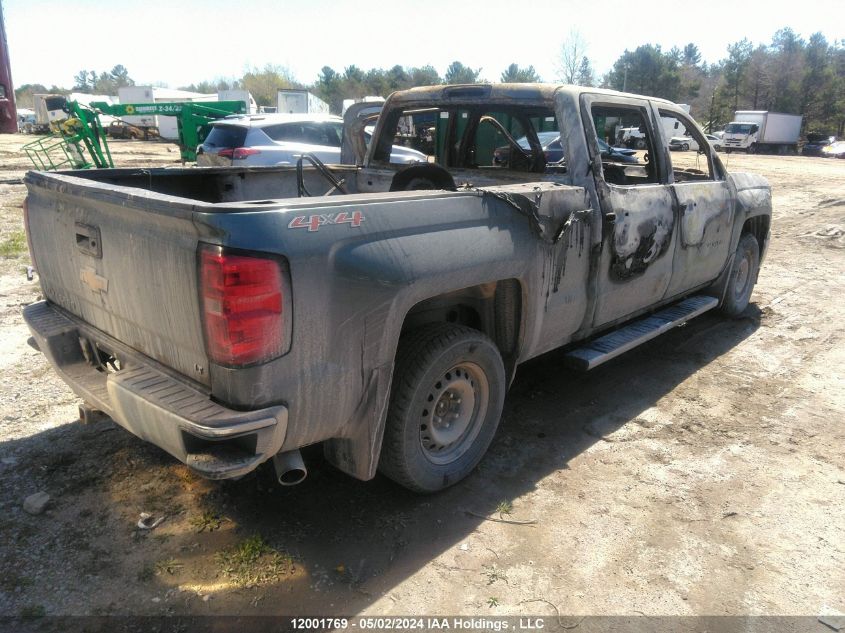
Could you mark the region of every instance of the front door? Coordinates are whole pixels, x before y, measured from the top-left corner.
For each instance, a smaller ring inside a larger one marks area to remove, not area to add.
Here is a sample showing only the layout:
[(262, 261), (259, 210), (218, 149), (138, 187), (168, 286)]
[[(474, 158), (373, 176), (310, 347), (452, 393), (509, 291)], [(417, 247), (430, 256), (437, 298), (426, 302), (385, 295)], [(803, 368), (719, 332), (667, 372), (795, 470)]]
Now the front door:
[(689, 147), (690, 150), (677, 149), (671, 152), (671, 171), (669, 175), (677, 200), (679, 225), (674, 257), (674, 269), (667, 296), (679, 295), (716, 279), (727, 261), (730, 247), (733, 214), (731, 193), (725, 178), (725, 171), (715, 156), (715, 151), (695, 124), (681, 113), (660, 109), (659, 113), (664, 129), (680, 130), (681, 143), (676, 142), (671, 145), (677, 148)]

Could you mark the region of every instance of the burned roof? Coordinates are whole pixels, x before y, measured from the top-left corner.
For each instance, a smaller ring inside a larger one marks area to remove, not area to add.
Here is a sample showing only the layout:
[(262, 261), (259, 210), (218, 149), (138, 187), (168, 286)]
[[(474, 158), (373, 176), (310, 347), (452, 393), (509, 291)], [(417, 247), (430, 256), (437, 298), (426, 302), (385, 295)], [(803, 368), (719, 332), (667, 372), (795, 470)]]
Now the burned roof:
[(664, 99), (604, 89), (565, 84), (533, 83), (485, 83), (480, 84), (461, 84), (418, 87), (394, 92), (389, 99), (394, 103), (447, 102), (461, 103), (484, 102), (496, 102), (500, 103), (515, 102), (531, 103), (546, 102), (551, 103), (558, 92), (565, 92), (576, 98), (582, 93), (601, 94), (610, 96), (643, 98), (667, 104), (673, 103)]

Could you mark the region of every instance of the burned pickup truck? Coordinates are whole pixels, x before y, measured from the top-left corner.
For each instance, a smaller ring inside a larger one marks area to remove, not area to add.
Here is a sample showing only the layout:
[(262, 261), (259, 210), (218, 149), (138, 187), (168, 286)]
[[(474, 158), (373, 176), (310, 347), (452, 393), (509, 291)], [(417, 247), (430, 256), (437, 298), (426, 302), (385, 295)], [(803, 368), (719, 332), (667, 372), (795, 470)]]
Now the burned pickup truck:
[[(664, 100), (573, 86), (503, 85), (421, 87), (391, 95), (375, 123), (352, 113), (345, 130), (347, 165), (325, 166), (305, 155), (297, 166), (253, 168), (127, 169), (27, 174), (26, 227), (45, 300), (24, 309), (34, 342), (90, 409), (101, 410), (137, 436), (155, 444), (208, 478), (238, 478), (272, 459), (281, 483), (295, 483), (306, 475), (299, 448), (319, 443), (334, 466), (364, 481), (379, 471), (409, 489), (430, 493), (460, 481), (481, 460), (496, 431), (507, 389), (520, 362), (565, 345), (564, 359), (575, 369), (587, 370), (713, 307), (733, 317), (745, 310), (769, 239), (771, 191), (763, 177), (727, 172), (687, 112)], [(694, 169), (673, 166), (661, 120), (676, 119), (703, 147)], [(607, 150), (619, 126), (643, 129), (647, 146), (634, 156)], [(392, 145), (417, 138), (429, 160), (411, 166), (390, 163)]]

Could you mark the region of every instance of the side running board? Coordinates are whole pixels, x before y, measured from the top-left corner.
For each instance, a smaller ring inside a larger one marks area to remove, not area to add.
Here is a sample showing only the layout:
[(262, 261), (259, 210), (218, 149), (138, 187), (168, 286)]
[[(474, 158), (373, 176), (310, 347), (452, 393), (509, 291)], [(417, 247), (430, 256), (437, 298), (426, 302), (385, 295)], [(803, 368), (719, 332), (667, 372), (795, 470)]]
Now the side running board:
[(719, 301), (713, 297), (700, 295), (690, 297), (611, 332), (567, 353), (564, 358), (567, 365), (578, 370), (587, 371), (638, 346), (660, 335), (717, 306)]

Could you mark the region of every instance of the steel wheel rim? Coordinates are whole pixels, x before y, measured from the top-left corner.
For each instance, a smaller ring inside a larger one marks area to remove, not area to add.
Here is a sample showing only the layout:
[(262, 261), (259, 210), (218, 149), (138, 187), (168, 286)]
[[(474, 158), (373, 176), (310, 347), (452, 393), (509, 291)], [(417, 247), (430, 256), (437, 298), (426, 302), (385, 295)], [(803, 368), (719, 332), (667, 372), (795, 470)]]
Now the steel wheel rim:
[(738, 268), (735, 286), (735, 296), (740, 299), (744, 294), (750, 278), (750, 263), (747, 257), (743, 257)]
[(489, 402), (489, 383), (485, 374), (476, 363), (464, 362), (452, 367), (434, 380), (420, 409), (419, 426), (419, 438), (423, 454), (430, 462), (440, 465), (451, 463), (460, 458), (469, 448), (477, 437), (485, 418)]

